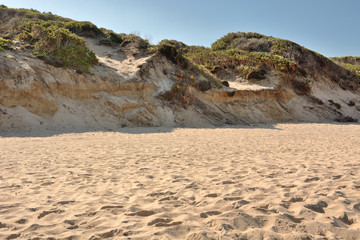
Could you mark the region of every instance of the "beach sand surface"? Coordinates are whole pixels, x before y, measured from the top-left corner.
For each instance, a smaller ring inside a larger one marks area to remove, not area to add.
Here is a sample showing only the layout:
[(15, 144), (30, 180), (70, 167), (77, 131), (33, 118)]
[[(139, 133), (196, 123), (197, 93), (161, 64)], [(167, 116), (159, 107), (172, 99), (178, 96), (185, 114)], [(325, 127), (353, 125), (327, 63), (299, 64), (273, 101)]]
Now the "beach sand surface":
[(189, 240), (228, 239), (360, 239), (360, 125), (322, 124), (278, 124), (249, 127), (209, 128), (204, 129), (178, 128), (145, 128), (123, 129), (111, 132), (94, 132), (72, 133), (42, 132), (1, 134), (0, 141), (0, 239), (185, 239)]

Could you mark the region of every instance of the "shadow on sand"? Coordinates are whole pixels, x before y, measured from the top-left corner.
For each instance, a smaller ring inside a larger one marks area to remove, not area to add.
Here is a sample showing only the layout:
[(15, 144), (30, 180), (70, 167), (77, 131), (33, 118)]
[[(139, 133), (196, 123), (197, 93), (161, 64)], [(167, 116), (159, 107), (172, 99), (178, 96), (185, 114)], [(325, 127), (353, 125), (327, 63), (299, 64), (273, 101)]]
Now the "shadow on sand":
[(30, 130), (26, 131), (14, 130), (3, 131), (5, 130), (0, 131), (0, 138), (13, 138), (44, 137), (50, 137), (65, 134), (102, 133), (112, 133), (135, 134), (149, 134), (166, 133), (170, 133), (178, 129), (203, 129), (207, 130), (220, 129), (231, 129), (235, 130), (246, 129), (262, 129), (279, 130), (283, 130), (275, 124), (257, 124), (252, 126), (238, 125), (229, 125), (217, 127), (155, 127), (136, 127), (132, 128), (106, 129), (86, 129), (56, 130), (42, 129)]
[(334, 125), (343, 126), (359, 126), (360, 123), (346, 123), (330, 122), (326, 123), (306, 122), (301, 122), (297, 123), (288, 123), (266, 124), (255, 124), (251, 126), (241, 125), (229, 125), (217, 127), (152, 127), (136, 127), (132, 128), (106, 129), (90, 129), (82, 130), (78, 129), (64, 130), (55, 130), (41, 129), (26, 131), (14, 130), (4, 131), (0, 131), (0, 138), (26, 138), (31, 137), (35, 138), (40, 137), (50, 137), (65, 134), (82, 134), (86, 133), (90, 134), (101, 133), (111, 133), (134, 134), (149, 134), (166, 133), (170, 133), (178, 129), (201, 129), (205, 130), (224, 129), (240, 130), (243, 129), (260, 129), (275, 130), (279, 131), (283, 130), (284, 125), (304, 124), (308, 125), (315, 124)]

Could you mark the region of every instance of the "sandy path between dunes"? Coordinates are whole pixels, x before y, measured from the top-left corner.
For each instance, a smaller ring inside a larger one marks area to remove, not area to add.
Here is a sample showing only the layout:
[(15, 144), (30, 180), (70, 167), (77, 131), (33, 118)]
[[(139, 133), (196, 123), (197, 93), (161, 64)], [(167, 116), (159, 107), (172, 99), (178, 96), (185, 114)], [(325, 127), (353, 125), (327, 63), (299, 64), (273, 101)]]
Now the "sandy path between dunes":
[(0, 239), (305, 239), (360, 239), (360, 125), (302, 124), (283, 124), (274, 126), (262, 126), (254, 128), (179, 129), (153, 128), (126, 129), (121, 132), (98, 132), (62, 134), (45, 137), (0, 137)]

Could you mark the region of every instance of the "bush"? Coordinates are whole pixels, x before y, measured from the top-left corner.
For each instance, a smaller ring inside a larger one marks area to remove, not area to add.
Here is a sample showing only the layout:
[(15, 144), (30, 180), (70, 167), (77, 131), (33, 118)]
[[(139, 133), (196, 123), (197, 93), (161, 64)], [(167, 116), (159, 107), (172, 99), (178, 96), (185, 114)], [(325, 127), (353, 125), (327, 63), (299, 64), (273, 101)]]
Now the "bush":
[(171, 40), (166, 39), (162, 40), (159, 44), (160, 46), (163, 45), (171, 45), (175, 47), (177, 51), (183, 51), (187, 49), (185, 48), (189, 47), (185, 44), (181, 42), (176, 40)]
[(97, 34), (103, 33), (94, 25), (88, 22), (78, 22), (56, 16), (51, 13), (41, 13), (35, 10), (19, 9), (1, 9), (3, 16), (5, 16), (5, 20), (12, 24), (12, 29), (9, 25), (7, 36), (27, 43), (29, 47), (34, 49), (34, 54), (45, 60), (49, 63), (59, 66), (67, 67), (84, 71), (88, 71), (91, 66), (97, 62), (97, 59), (94, 53), (86, 47), (85, 41), (80, 37), (74, 33), (86, 33), (93, 32)]
[(259, 67), (264, 65), (269, 68), (278, 70), (284, 72), (292, 72), (296, 71), (297, 66), (292, 62), (278, 55), (273, 54), (269, 53), (255, 52), (251, 52), (239, 50), (229, 49), (231, 50), (220, 50), (216, 51), (209, 49), (205, 50), (190, 52), (186, 55), (190, 60), (196, 64), (201, 65), (210, 70), (210, 71), (214, 71), (215, 68), (224, 68), (231, 69), (240, 68), (243, 66), (255, 67)]
[(111, 42), (116, 43), (122, 43), (123, 41), (123, 37), (119, 34), (117, 34), (111, 30), (105, 29), (106, 28), (102, 28), (100, 29), (107, 39), (109, 39)]
[(359, 77), (360, 77), (360, 57), (357, 57), (348, 56), (344, 57), (337, 57), (329, 58), (334, 61), (341, 66), (350, 71), (354, 73)]
[(144, 39), (143, 40), (140, 36), (133, 34), (127, 34), (129, 35), (124, 34), (120, 34), (118, 35), (123, 38), (122, 39), (121, 47), (126, 47), (127, 45), (131, 45), (136, 48), (139, 49), (147, 49), (150, 45), (148, 41)]
[(81, 22), (74, 21), (70, 21), (65, 23), (64, 27), (74, 33), (81, 36), (86, 36), (95, 37), (102, 34), (104, 33), (99, 29), (98, 29), (96, 25), (95, 25), (90, 22), (85, 21)]
[[(266, 41), (264, 40), (270, 38), (266, 36), (258, 33), (248, 32), (250, 33), (238, 32), (236, 33), (229, 33), (216, 41), (211, 45), (211, 49), (214, 50), (238, 49), (242, 49), (239, 45), (241, 45), (241, 43), (247, 42), (251, 39), (253, 43), (260, 39), (264, 39), (261, 41), (264, 42)], [(247, 50), (245, 49), (243, 49), (243, 50)]]
[(11, 40), (5, 39), (0, 37), (0, 51), (4, 51), (6, 47), (7, 49), (12, 42)]
[(159, 95), (158, 97), (170, 103), (180, 105), (185, 108), (189, 104), (191, 100), (190, 96), (187, 96), (187, 90), (191, 87), (197, 88), (198, 87), (195, 80), (194, 76), (188, 76), (182, 73), (180, 73), (175, 76), (175, 81), (173, 85), (172, 86), (171, 90), (165, 92)]
[(360, 65), (360, 57), (358, 56), (346, 56), (342, 57), (331, 57), (330, 59), (336, 62), (341, 63), (346, 63), (354, 65)]
[(75, 34), (66, 29), (62, 28), (58, 28), (51, 26), (47, 28), (34, 28), (37, 29), (32, 36), (38, 41), (35, 45), (35, 52), (37, 55), (52, 56), (57, 60), (63, 62), (64, 67), (69, 67), (77, 69), (84, 71), (88, 71), (91, 65), (95, 64), (97, 61), (95, 54), (86, 47), (86, 44), (83, 39), (82, 39)]
[(19, 27), (21, 33), (17, 35), (17, 39), (32, 43), (34, 46), (34, 55), (43, 56), (48, 59), (52, 59), (52, 61), (48, 61), (48, 63), (56, 62), (56, 64), (84, 71), (88, 71), (91, 65), (95, 64), (97, 61), (95, 54), (87, 48), (84, 40), (75, 34), (69, 31), (68, 29), (60, 27), (47, 21), (37, 19), (28, 21)]
[(157, 50), (159, 53), (167, 58), (175, 64), (176, 64), (184, 68), (186, 68), (188, 65), (187, 59), (180, 53), (178, 51), (175, 46), (171, 44), (164, 43), (158, 45)]

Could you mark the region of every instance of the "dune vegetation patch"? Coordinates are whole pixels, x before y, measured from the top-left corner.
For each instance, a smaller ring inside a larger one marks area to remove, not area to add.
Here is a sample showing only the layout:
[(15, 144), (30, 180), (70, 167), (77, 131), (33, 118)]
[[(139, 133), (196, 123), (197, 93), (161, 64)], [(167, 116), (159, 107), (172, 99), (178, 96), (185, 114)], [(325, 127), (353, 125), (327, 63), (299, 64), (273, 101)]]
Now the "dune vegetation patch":
[[(136, 47), (147, 48), (150, 43), (140, 37), (133, 34), (118, 34), (110, 30), (103, 28), (99, 28), (91, 22), (85, 21), (76, 21), (55, 15), (50, 12), (41, 12), (31, 9), (14, 9), (1, 5), (0, 8), (0, 21), (6, 23), (0, 28), (0, 32), (5, 38), (19, 41), (28, 48), (33, 50), (33, 54), (44, 60), (48, 63), (60, 67), (69, 68), (84, 71), (88, 71), (90, 67), (98, 62), (96, 55), (87, 46), (84, 37), (91, 38), (97, 38), (103, 43), (105, 42), (110, 45), (117, 44), (124, 46), (130, 43), (135, 43)], [(1, 40), (0, 51), (4, 48), (8, 42)]]
[(12, 42), (11, 40), (2, 38), (0, 36), (0, 51), (4, 51), (6, 47), (7, 49)]
[(346, 56), (344, 57), (334, 57), (330, 58), (330, 59), (346, 69), (354, 73), (359, 77), (360, 77), (360, 57)]

